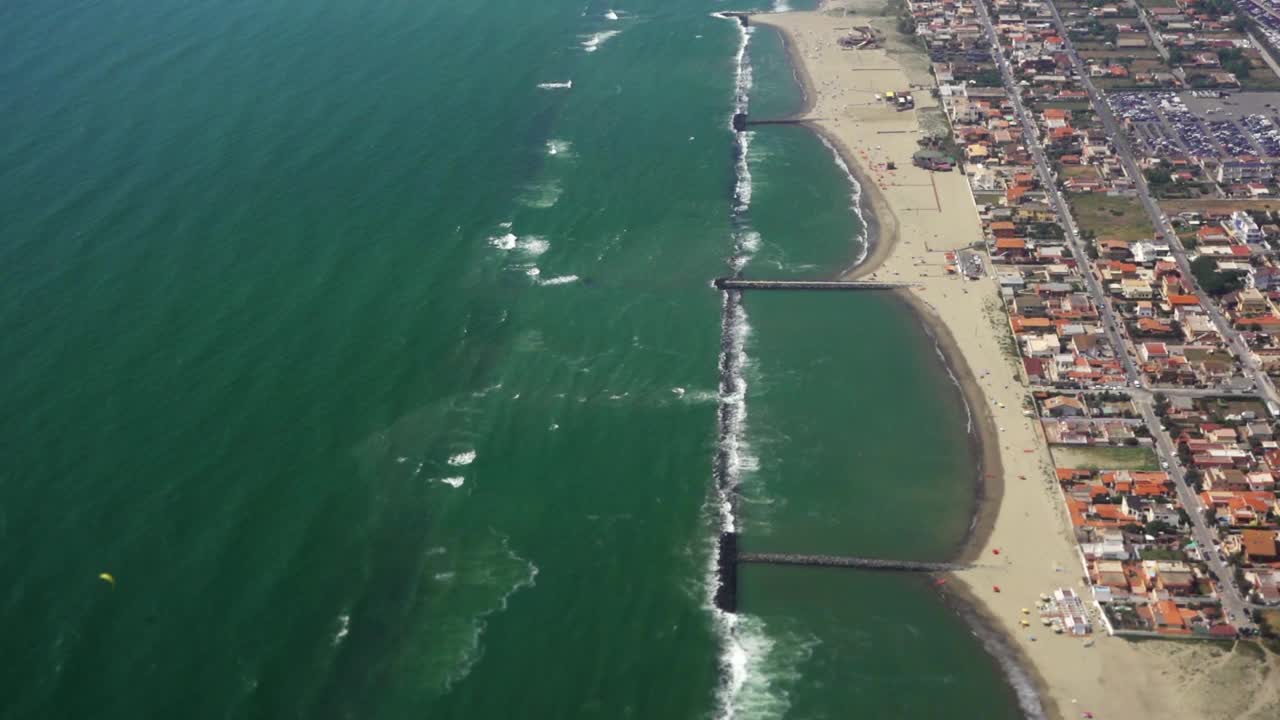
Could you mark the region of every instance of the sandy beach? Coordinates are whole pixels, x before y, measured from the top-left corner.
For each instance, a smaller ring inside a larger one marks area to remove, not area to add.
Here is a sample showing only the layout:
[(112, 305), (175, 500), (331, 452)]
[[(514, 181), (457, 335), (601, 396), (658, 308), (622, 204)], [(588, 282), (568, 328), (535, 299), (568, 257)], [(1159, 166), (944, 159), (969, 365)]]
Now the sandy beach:
[[(895, 18), (875, 15), (883, 6), (867, 2), (859, 17), (854, 3), (828, 2), (826, 10), (751, 16), (751, 23), (781, 29), (808, 97), (801, 118), (835, 147), (863, 188), (863, 203), (875, 217), (873, 245), (867, 258), (845, 276), (916, 283), (902, 294), (931, 328), (973, 412), (983, 463), (974, 527), (962, 556), (977, 566), (954, 576), (946, 586), (949, 599), (979, 626), (995, 630), (986, 642), (1009, 672), (1030, 716), (1079, 718), (1087, 711), (1099, 718), (1160, 714), (1165, 717), (1236, 717), (1249, 706), (1232, 705), (1233, 715), (1224, 714), (1224, 701), (1246, 689), (1252, 672), (1221, 674), (1212, 683), (1184, 669), (1188, 662), (1218, 663), (1215, 653), (1230, 659), (1238, 655), (1214, 647), (1131, 642), (1096, 632), (1090, 648), (1079, 638), (1056, 636), (1038, 623), (1021, 628), (1022, 608), (1033, 608), (1040, 594), (1066, 586), (1090, 598), (1053, 472), (1053, 463), (1038, 424), (1023, 414), (1027, 397), (1017, 360), (1009, 354), (1007, 322), (991, 275), (974, 282), (946, 273), (944, 253), (982, 242), (981, 227), (967, 180), (960, 172), (929, 172), (910, 164), (922, 133), (945, 119), (928, 89), (934, 85), (925, 56), (894, 30)], [(883, 30), (888, 41), (879, 49), (845, 50), (836, 42), (851, 26), (868, 24)], [(887, 91), (913, 90), (916, 110), (900, 112), (879, 99)], [(1035, 698), (1024, 692), (1034, 685)]]

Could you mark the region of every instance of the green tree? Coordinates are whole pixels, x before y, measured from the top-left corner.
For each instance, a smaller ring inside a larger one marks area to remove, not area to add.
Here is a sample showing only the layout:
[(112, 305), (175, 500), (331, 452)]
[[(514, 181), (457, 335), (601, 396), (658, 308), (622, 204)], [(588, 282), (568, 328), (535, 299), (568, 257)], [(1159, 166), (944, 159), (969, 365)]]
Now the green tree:
[(1191, 263), (1192, 273), (1203, 290), (1211, 295), (1218, 296), (1237, 291), (1243, 287), (1243, 281), (1241, 273), (1233, 272), (1222, 272), (1217, 269), (1216, 261), (1210, 256), (1201, 256)]

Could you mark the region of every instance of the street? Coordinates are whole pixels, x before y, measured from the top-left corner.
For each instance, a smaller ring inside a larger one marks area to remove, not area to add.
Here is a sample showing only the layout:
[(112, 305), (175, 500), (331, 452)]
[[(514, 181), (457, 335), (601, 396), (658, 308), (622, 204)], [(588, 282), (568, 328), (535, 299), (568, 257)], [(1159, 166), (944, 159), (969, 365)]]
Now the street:
[[(1216, 575), (1224, 612), (1235, 618), (1232, 624), (1241, 629), (1254, 628), (1245, 610), (1248, 606), (1235, 583), (1233, 571), (1219, 557), (1216, 548), (1217, 533), (1206, 525), (1199, 500), (1189, 485), (1170, 438), (1155, 413), (1153, 400), (1149, 392), (1134, 392), (1134, 384), (1141, 386), (1141, 378), (1118, 331), (1110, 303), (1092, 270), (1067, 204), (1060, 193), (1052, 170), (1040, 141), (1036, 123), (1027, 113), (1021, 99), (1016, 79), (1000, 45), (985, 2), (975, 3), (984, 31), (991, 42), (1005, 89), (1013, 106), (1045, 192), (1062, 223), (1072, 255), (1082, 272), (1088, 291), (1101, 315), (1104, 331), (1123, 365), (1133, 403), (1145, 421), (1153, 438), (1157, 456), (1173, 481), (1178, 498), (1191, 519), (1191, 535), (1212, 572)], [(1153, 224), (1166, 238), (1184, 277), (1192, 278), (1190, 265), (1173, 229), (1148, 192), (1145, 180), (1134, 161), (1124, 137), (1104, 100), (1089, 80), (1087, 71), (1071, 43), (1057, 8), (1049, 3), (1059, 34), (1063, 37), (1074, 69), (1084, 86), (1104, 128), (1112, 139), (1125, 170), (1134, 181), (1139, 197)], [(1202, 305), (1267, 400), (1275, 400), (1275, 391), (1266, 375), (1253, 366), (1248, 349), (1201, 290), (1196, 287)]]

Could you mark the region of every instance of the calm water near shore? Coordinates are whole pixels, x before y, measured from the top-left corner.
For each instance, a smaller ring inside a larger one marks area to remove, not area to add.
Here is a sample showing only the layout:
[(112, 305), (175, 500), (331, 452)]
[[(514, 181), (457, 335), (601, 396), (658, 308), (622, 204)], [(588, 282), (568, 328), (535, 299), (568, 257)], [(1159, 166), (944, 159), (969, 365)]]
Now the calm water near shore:
[[(16, 1), (0, 11), (0, 74), (13, 101), (0, 119), (0, 325), (1, 571), (6, 579), (0, 718), (508, 718), (624, 718), (1016, 717), (1012, 696), (991, 659), (922, 578), (783, 568), (745, 568), (736, 630), (709, 607), (721, 301), (707, 281), (727, 272), (736, 246), (750, 276), (828, 276), (858, 257), (863, 232), (847, 178), (818, 139), (800, 127), (763, 128), (750, 139), (750, 206), (735, 217), (732, 113), (740, 32), (717, 1), (635, 0), (620, 8), (594, 2), (372, 3), (206, 0)], [(962, 404), (926, 334), (901, 302), (881, 296), (759, 296), (747, 297), (742, 542), (749, 548), (938, 558), (952, 553), (971, 518), (973, 463)], [(760, 30), (748, 46), (755, 110), (786, 115), (800, 97), (776, 34)]]

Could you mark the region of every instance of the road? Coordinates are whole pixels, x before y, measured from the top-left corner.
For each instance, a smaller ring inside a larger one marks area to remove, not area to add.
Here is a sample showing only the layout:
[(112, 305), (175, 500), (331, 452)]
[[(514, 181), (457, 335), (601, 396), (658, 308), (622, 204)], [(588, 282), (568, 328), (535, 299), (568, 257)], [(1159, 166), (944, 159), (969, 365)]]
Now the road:
[(1012, 71), (1001, 49), (984, 2), (979, 0), (976, 4), (981, 21), (993, 48), (993, 56), (999, 66), (1005, 89), (1013, 105), (1018, 119), (1024, 130), (1024, 141), (1035, 162), (1041, 185), (1057, 215), (1061, 219), (1068, 246), (1101, 316), (1104, 331), (1113, 350), (1122, 362), (1128, 384), (1139, 381), (1140, 377), (1118, 331), (1118, 323), (1097, 278), (1089, 269), (1090, 265), (1068, 207), (1057, 186), (1057, 182), (1040, 141), (1036, 123), (1026, 111), (1017, 88)]
[(1181, 274), (1192, 284), (1201, 304), (1227, 345), (1228, 350), (1237, 358), (1244, 372), (1254, 384), (1259, 394), (1267, 401), (1280, 404), (1280, 399), (1270, 379), (1255, 360), (1253, 355), (1236, 330), (1230, 326), (1217, 306), (1196, 282), (1186, 253), (1172, 225), (1150, 193), (1145, 177), (1136, 164), (1127, 136), (1116, 120), (1109, 106), (1090, 78), (1085, 65), (1067, 34), (1065, 25), (1055, 5), (1051, 1), (1048, 6), (1064, 42), (1064, 47), (1080, 82), (1088, 94), (1093, 108), (1115, 148), (1118, 158), (1135, 187), (1139, 200), (1155, 227), (1167, 241)]
[(1170, 57), (1169, 52), (1160, 37), (1158, 32), (1151, 24), (1147, 12), (1140, 5), (1138, 11), (1139, 16), (1147, 30), (1157, 50), (1161, 56), (1167, 63)]
[[(1141, 387), (1140, 378), (1120, 334), (1108, 300), (1083, 249), (1075, 223), (1061, 194), (1040, 140), (1037, 126), (1024, 107), (1015, 77), (1000, 45), (984, 0), (975, 3), (984, 30), (994, 49), (993, 56), (998, 64), (1004, 86), (1024, 133), (1027, 148), (1033, 158), (1045, 192), (1062, 223), (1070, 248), (1091, 295), (1101, 314), (1105, 333), (1123, 364), (1129, 385)], [(1171, 441), (1155, 413), (1153, 400), (1148, 393), (1131, 393), (1134, 405), (1145, 421), (1155, 442), (1156, 453), (1173, 481), (1178, 498), (1190, 517), (1192, 537), (1203, 552), (1207, 564), (1219, 580), (1218, 587), (1224, 610), (1234, 619), (1232, 624), (1241, 629), (1253, 628), (1246, 611), (1247, 605), (1235, 583), (1233, 573), (1216, 552), (1217, 533), (1205, 523), (1199, 500), (1188, 483)], [(1125, 169), (1138, 187), (1139, 197), (1154, 223), (1168, 237), (1185, 277), (1191, 277), (1189, 264), (1173, 230), (1150, 195), (1109, 108), (1088, 79), (1087, 73), (1069, 38), (1057, 9), (1050, 1), (1049, 6), (1072, 63), (1106, 131), (1115, 143)], [(1217, 311), (1202, 294), (1200, 303), (1213, 314)], [(1218, 315), (1214, 320), (1221, 332), (1225, 323)]]

